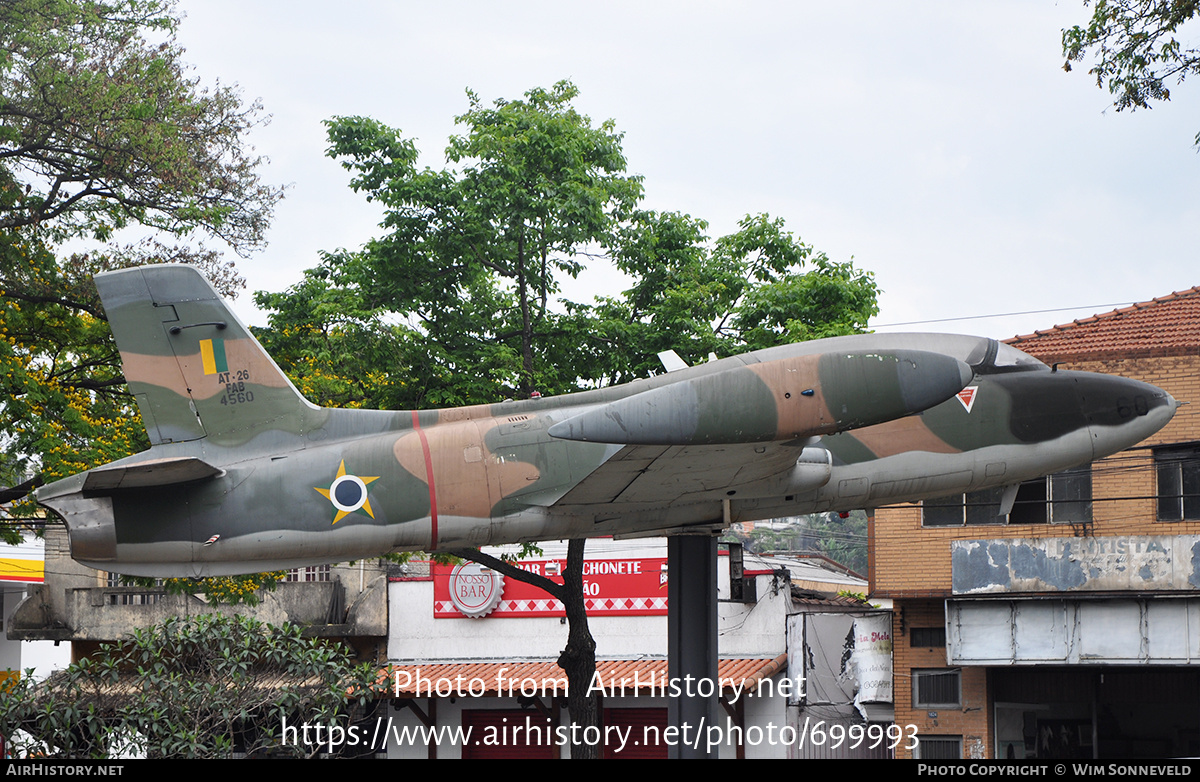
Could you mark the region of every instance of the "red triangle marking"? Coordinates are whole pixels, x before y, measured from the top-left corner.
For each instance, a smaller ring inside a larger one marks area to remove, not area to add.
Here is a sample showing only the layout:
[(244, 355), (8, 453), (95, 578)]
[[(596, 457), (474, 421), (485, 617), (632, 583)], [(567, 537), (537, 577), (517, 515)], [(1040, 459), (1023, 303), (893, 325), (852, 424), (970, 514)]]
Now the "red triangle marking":
[(977, 386), (968, 386), (960, 391), (956, 396), (967, 412), (971, 412), (978, 388)]

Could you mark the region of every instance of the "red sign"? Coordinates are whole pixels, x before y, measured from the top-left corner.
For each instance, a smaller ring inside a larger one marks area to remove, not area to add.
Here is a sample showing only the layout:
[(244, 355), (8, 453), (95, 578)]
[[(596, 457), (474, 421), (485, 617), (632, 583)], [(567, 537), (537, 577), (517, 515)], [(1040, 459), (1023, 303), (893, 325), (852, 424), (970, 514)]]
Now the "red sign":
[(963, 389), (956, 395), (960, 402), (964, 407), (966, 412), (970, 413), (972, 409), (978, 388), (978, 386), (968, 386)]
[[(589, 616), (639, 616), (667, 614), (666, 558), (637, 558), (633, 559), (591, 559), (584, 562), (583, 588)], [(565, 615), (562, 604), (540, 588), (509, 577), (503, 580), (503, 593), (498, 605), (487, 617), (561, 617)], [(465, 615), (455, 606), (450, 589), (453, 566), (435, 564), (433, 568), (434, 586), (434, 617), (439, 618), (461, 618)], [(565, 558), (516, 561), (517, 567), (549, 578), (557, 583), (562, 584), (561, 573), (566, 564)]]

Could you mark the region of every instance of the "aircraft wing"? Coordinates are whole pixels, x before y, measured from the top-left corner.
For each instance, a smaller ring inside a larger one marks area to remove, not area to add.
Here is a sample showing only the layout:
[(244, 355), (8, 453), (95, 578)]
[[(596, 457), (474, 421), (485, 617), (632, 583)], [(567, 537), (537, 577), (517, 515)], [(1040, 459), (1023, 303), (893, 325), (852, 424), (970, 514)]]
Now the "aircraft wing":
[(552, 439), (600, 443), (619, 450), (553, 503), (554, 508), (592, 514), (597, 506), (618, 505), (628, 510), (641, 503), (663, 506), (730, 500), (779, 499), (820, 488), (831, 478), (830, 453), (816, 445), (817, 437), (901, 418), (942, 403), (960, 391), (974, 375), (969, 365), (951, 355), (905, 348), (885, 351), (830, 350), (817, 354), (783, 355), (769, 361), (745, 361), (680, 372), (681, 379), (576, 410), (545, 430)]
[(570, 506), (588, 506), (593, 510), (608, 504), (615, 510), (630, 504), (667, 504), (736, 497), (743, 498), (766, 494), (772, 496), (814, 488), (828, 480), (829, 456), (823, 448), (806, 446), (806, 440), (788, 444), (780, 442), (689, 446), (665, 446), (641, 445), (625, 446), (554, 503), (555, 508)]

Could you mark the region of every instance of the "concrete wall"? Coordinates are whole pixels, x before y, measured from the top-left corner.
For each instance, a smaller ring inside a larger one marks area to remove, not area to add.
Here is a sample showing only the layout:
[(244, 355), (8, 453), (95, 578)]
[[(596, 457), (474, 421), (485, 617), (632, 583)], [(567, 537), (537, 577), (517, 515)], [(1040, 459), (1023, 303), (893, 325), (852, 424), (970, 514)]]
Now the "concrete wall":
[[(564, 618), (542, 617), (433, 618), (434, 583), (430, 577), (419, 576), (411, 580), (392, 581), (389, 588), (390, 627), (394, 629), (389, 637), (388, 658), (397, 661), (457, 661), (479, 659), (554, 659), (563, 648), (568, 633)], [(759, 601), (755, 604), (721, 603), (718, 608), (718, 629), (722, 657), (774, 657), (785, 652), (784, 623), (791, 603), (788, 579), (763, 574), (756, 578)], [(667, 656), (667, 616), (590, 616), (589, 625), (597, 643), (597, 657), (614, 659), (630, 659)], [(608, 559), (628, 557), (666, 557), (665, 541), (648, 542), (634, 541), (624, 548), (605, 550), (601, 556)], [(728, 597), (728, 557), (718, 557), (718, 596)], [(547, 544), (547, 556), (559, 555)], [(749, 559), (747, 569), (758, 567)]]
[(320, 636), (387, 636), (387, 604), (386, 568), (376, 563), (359, 563), (332, 567), (329, 582), (289, 582), (278, 584), (275, 590), (261, 592), (262, 602), (255, 606), (212, 606), (196, 595), (170, 595), (162, 589), (106, 585), (106, 574), (77, 564), (67, 553), (65, 529), (51, 527), (46, 534), (46, 583), (31, 587), (30, 596), (19, 605), (8, 625), (8, 638), (27, 640), (110, 641), (125, 637), (133, 629), (157, 624), (169, 617), (211, 612), (248, 615), (273, 624), (288, 622), (305, 626), (308, 634)]

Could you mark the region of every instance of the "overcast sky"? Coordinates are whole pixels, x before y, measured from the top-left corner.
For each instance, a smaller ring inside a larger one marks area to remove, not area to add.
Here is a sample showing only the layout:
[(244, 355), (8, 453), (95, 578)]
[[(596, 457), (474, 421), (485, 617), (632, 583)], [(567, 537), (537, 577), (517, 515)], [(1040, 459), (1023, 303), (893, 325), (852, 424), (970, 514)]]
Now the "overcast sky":
[[(238, 82), (246, 99), (260, 99), (273, 120), (251, 140), (270, 161), (263, 178), (291, 186), (276, 215), (268, 250), (240, 263), (251, 289), (280, 290), (296, 282), (324, 249), (355, 248), (376, 234), (381, 212), (348, 189), (348, 174), (325, 156), (324, 119), (334, 115), (369, 115), (416, 139), (425, 164), (441, 168), (454, 116), (467, 109), (466, 87), (488, 102), (569, 78), (582, 90), (575, 106), (596, 121), (612, 118), (623, 133), (630, 172), (645, 176), (646, 207), (685, 212), (710, 222), (712, 237), (730, 232), (746, 213), (769, 212), (815, 248), (874, 272), (883, 293), (875, 325), (1067, 307), (1081, 310), (905, 327), (1006, 337), (1200, 284), (1196, 247), (1200, 247), (1200, 160), (1191, 144), (1200, 126), (1200, 97), (1193, 84), (1170, 88), (1174, 99), (1149, 111), (1118, 114), (1083, 66), (1062, 71), (1061, 29), (1088, 19), (1082, 0), (962, 2), (604, 2), (313, 2), (309, 0), (182, 0), (179, 39), (202, 81)], [(577, 300), (623, 287), (612, 271), (597, 270), (566, 293)], [(243, 319), (263, 323), (245, 294), (237, 306)]]

